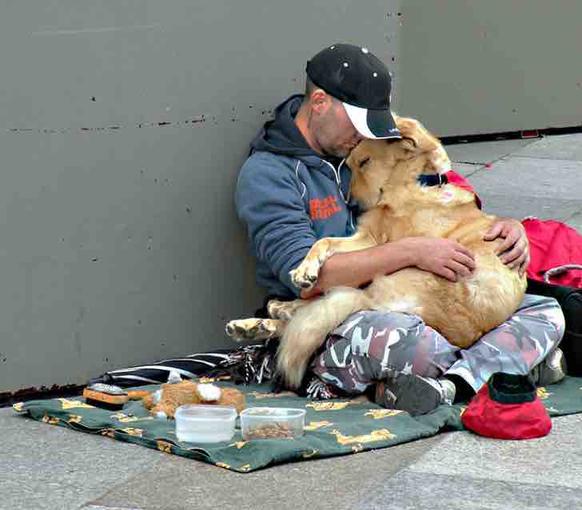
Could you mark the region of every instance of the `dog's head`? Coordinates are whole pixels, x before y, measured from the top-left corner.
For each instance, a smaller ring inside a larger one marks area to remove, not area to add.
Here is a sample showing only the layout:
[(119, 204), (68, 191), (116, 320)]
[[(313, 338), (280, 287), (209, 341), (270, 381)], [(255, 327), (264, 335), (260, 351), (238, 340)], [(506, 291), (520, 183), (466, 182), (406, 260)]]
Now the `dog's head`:
[(359, 143), (347, 159), (347, 163), (352, 170), (351, 195), (366, 208), (371, 207), (376, 204), (383, 189), (389, 186), (393, 188), (415, 183), (419, 174), (435, 174), (444, 173), (450, 170), (451, 163), (440, 141), (428, 132), (421, 123), (414, 119), (395, 116), (396, 124), (402, 135), (401, 140), (365, 140)]

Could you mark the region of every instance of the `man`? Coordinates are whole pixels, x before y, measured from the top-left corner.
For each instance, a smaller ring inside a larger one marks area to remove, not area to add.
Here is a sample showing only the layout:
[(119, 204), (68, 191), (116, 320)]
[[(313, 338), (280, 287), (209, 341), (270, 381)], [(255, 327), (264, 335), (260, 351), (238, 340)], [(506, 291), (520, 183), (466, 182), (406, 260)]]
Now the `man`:
[[(398, 139), (400, 135), (390, 112), (391, 77), (383, 63), (365, 48), (337, 43), (322, 50), (308, 62), (305, 95), (291, 96), (276, 109), (274, 120), (267, 123), (252, 143), (252, 153), (241, 169), (236, 190), (236, 210), (248, 229), (250, 245), (257, 262), (257, 281), (273, 297), (290, 299), (300, 295), (290, 280), (289, 272), (297, 267), (315, 241), (323, 237), (351, 235), (355, 230), (357, 207), (349, 198), (350, 171), (343, 160), (363, 138)], [(497, 371), (526, 374), (536, 367), (538, 383), (552, 382), (563, 377), (562, 354), (555, 349), (564, 332), (563, 316), (556, 300), (527, 295), (515, 316), (488, 334), (467, 350), (459, 350), (415, 316), (403, 313), (368, 311), (356, 313), (329, 335), (323, 350), (316, 355), (310, 368), (315, 376), (310, 389), (317, 388), (322, 396), (333, 396), (339, 392), (357, 394), (375, 387), (375, 400), (386, 407), (402, 409), (417, 414), (427, 412), (439, 405), (469, 398)], [(470, 275), (475, 267), (473, 256), (466, 248), (451, 240), (418, 237), (404, 239), (361, 251), (334, 255), (324, 263), (316, 289), (300, 296), (307, 298), (336, 286), (358, 287), (370, 282), (377, 275), (390, 273), (409, 266), (415, 266), (453, 281)], [(500, 257), (512, 269), (523, 272), (528, 262), (528, 242), (521, 224), (515, 220), (502, 219), (487, 233), (486, 240), (504, 237)]]

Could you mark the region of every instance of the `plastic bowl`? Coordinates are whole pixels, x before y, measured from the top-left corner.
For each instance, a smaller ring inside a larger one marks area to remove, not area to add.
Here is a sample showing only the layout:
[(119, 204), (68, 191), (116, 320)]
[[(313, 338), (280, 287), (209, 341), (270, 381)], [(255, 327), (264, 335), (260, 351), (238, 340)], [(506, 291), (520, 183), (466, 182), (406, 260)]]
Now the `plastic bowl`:
[(188, 404), (181, 406), (175, 412), (176, 434), (179, 441), (198, 443), (210, 443), (227, 441), (231, 440), (234, 435), (235, 424), (237, 413), (234, 408), (225, 406)]
[(306, 413), (305, 409), (291, 408), (254, 407), (245, 409), (241, 413), (241, 422), (242, 436), (244, 440), (263, 439), (293, 439), (302, 436), (304, 432), (305, 417)]

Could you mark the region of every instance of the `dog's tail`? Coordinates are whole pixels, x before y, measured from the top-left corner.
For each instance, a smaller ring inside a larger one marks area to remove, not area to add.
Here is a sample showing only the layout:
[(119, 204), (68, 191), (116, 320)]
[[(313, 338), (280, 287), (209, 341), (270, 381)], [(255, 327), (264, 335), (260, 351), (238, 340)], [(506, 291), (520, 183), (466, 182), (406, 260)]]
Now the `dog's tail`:
[(325, 296), (299, 309), (287, 325), (281, 340), (277, 358), (277, 365), (278, 369), (289, 388), (296, 388), (300, 386), (308, 363), (311, 357), (324, 342), (327, 335), (338, 326), (351, 314), (368, 308), (367, 303), (368, 299), (361, 290), (344, 287), (334, 289)]

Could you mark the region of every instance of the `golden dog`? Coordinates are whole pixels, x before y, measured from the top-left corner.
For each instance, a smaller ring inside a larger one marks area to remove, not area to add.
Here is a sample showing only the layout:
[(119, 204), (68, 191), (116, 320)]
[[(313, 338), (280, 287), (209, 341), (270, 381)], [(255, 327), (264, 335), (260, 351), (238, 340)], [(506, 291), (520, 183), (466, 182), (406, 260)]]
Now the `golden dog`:
[(414, 119), (396, 118), (402, 137), (400, 141), (364, 140), (352, 151), (347, 162), (352, 171), (351, 193), (365, 211), (360, 217), (356, 234), (348, 238), (324, 238), (315, 243), (299, 267), (292, 272), (292, 281), (300, 288), (310, 289), (316, 284), (318, 273), (327, 258), (336, 253), (360, 250), (407, 237), (420, 236), (447, 238), (459, 242), (475, 255), (476, 269), (470, 277), (451, 282), (437, 275), (412, 267), (377, 277), (364, 289), (338, 287), (321, 297), (310, 300), (297, 300), (288, 303), (273, 301), (268, 304), (270, 319), (249, 319), (230, 322), (226, 328), (227, 334), (237, 339), (260, 339), (281, 336), (277, 367), (291, 388), (299, 386), (310, 358), (324, 342), (327, 335), (351, 314), (362, 310), (379, 309), (417, 314), (431, 327), (439, 332), (453, 344), (462, 348), (469, 347), (485, 333), (505, 321), (517, 308), (525, 293), (526, 279), (504, 265), (494, 252), (501, 240), (485, 242), (482, 238), (496, 220), (496, 216), (488, 215), (479, 210), (472, 193), (449, 184), (431, 187), (419, 186), (417, 175), (443, 172), (450, 168), (450, 162), (440, 142)]

